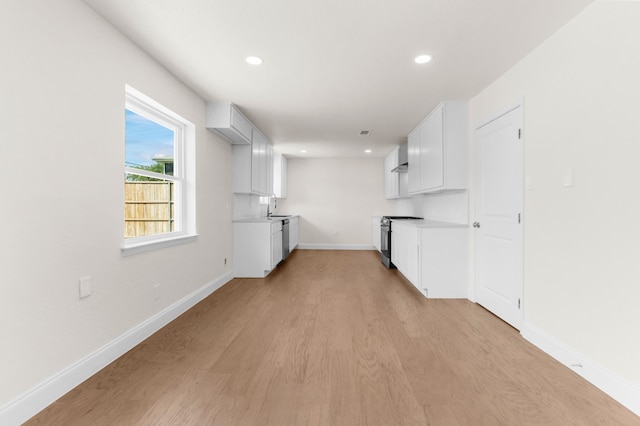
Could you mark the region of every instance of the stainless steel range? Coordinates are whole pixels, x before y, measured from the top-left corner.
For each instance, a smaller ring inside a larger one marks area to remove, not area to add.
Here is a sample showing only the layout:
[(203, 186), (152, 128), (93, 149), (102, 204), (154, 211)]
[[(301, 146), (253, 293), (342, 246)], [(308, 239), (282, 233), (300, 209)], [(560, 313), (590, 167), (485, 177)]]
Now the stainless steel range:
[(397, 267), (392, 263), (391, 259), (392, 243), (391, 245), (392, 222), (394, 220), (419, 220), (424, 218), (419, 217), (403, 216), (383, 216), (380, 223), (381, 235), (381, 261), (388, 269), (394, 269)]

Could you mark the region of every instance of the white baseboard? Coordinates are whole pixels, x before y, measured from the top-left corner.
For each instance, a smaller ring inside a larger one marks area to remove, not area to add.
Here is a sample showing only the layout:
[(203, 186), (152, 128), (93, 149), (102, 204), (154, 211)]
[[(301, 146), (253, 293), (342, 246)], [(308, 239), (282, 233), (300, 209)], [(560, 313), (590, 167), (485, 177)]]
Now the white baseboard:
[(640, 417), (640, 387), (623, 379), (596, 362), (532, 325), (525, 323), (521, 328), (521, 336), (581, 376)]
[(343, 244), (304, 244), (300, 243), (297, 247), (298, 249), (307, 250), (376, 250), (376, 248), (372, 245)]
[(0, 425), (19, 425), (27, 420), (134, 347), (228, 282), (233, 278), (233, 274), (229, 272), (195, 291), (92, 353), (74, 363), (15, 399), (0, 407)]

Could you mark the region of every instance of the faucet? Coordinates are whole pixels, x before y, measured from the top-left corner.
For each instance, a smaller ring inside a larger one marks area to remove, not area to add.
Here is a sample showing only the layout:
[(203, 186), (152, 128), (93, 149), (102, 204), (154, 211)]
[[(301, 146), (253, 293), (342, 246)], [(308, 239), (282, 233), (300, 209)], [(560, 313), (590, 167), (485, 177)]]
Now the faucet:
[(275, 194), (273, 194), (268, 197), (267, 210), (267, 217), (269, 218), (271, 217), (273, 212), (270, 211), (271, 204), (271, 200), (273, 197), (274, 205), (274, 211), (277, 207), (276, 201), (276, 197)]

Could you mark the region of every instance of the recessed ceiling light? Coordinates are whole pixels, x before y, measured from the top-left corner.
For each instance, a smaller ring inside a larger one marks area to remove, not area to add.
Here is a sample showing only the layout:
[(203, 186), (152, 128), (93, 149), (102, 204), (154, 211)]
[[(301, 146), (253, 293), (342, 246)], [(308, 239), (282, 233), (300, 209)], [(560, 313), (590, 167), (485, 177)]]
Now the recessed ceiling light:
[(252, 65), (261, 65), (263, 62), (262, 58), (255, 56), (250, 56), (246, 58), (246, 62)]
[(371, 149), (370, 149), (366, 149), (364, 152), (368, 154), (373, 152), (372, 151)]
[(301, 153), (307, 153), (307, 151), (305, 150), (300, 150)]
[(415, 57), (414, 61), (418, 64), (425, 64), (431, 61), (432, 57), (429, 55), (420, 55), (416, 57)]

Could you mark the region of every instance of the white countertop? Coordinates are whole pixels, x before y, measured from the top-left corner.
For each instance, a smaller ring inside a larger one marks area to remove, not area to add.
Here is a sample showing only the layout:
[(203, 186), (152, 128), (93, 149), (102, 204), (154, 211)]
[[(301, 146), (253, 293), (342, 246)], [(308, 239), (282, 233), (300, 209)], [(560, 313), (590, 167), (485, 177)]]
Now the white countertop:
[(278, 217), (273, 217), (269, 218), (265, 217), (258, 217), (239, 219), (231, 221), (234, 223), (272, 223), (277, 221), (281, 221), (285, 219), (289, 219), (300, 216), (298, 215), (289, 215), (283, 218), (281, 215)]
[(397, 220), (391, 219), (396, 224), (403, 224), (407, 226), (413, 226), (417, 228), (467, 228), (469, 225), (454, 223), (437, 221), (429, 220)]

